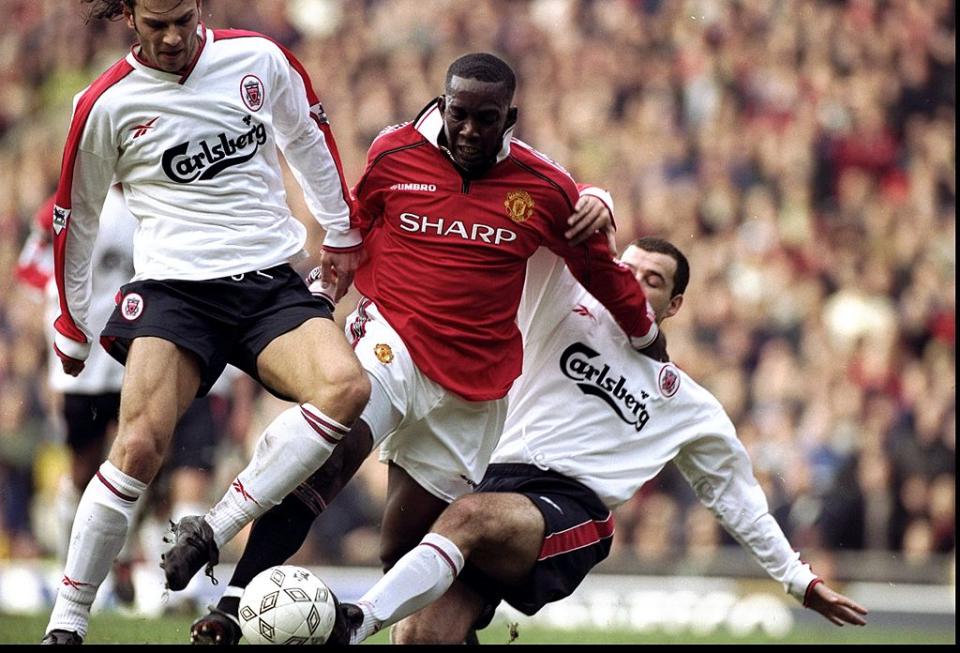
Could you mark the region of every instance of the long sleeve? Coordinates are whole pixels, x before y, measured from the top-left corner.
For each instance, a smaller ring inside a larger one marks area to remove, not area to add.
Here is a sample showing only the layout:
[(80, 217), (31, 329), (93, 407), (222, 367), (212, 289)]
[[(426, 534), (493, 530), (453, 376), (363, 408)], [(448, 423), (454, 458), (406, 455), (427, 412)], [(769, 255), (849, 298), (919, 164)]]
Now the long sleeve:
[(286, 58), (280, 65), (278, 86), (281, 90), (274, 105), (274, 124), (277, 142), (304, 193), (308, 208), (326, 232), (324, 247), (330, 249), (347, 250), (359, 247), (362, 239), (359, 231), (351, 221), (353, 211), (349, 190), (343, 175), (342, 166), (332, 130), (306, 71), (290, 52), (281, 48)]
[(122, 60), (77, 97), (64, 151), (52, 222), (54, 237), (54, 271), (60, 302), (60, 315), (55, 322), (54, 346), (61, 354), (84, 361), (89, 352), (93, 335), (87, 323), (91, 294), (91, 255), (97, 236), (100, 212), (113, 178), (118, 156), (118, 147), (115, 141), (115, 129), (108, 111), (98, 101), (106, 90), (129, 72), (129, 66)]
[(699, 499), (715, 516), (736, 541), (749, 551), (771, 577), (782, 584), (786, 592), (803, 602), (806, 591), (816, 576), (790, 544), (777, 522), (769, 512), (767, 500), (753, 473), (748, 454), (734, 434), (733, 425), (723, 416), (719, 421), (725, 424), (683, 448), (675, 460), (676, 465), (694, 490)]

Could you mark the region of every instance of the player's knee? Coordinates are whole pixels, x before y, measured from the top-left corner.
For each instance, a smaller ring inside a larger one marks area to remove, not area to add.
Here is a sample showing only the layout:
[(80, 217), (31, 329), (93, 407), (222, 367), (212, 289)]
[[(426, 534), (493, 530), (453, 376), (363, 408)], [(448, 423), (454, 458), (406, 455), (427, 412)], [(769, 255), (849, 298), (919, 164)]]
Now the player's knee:
[(321, 395), (319, 402), (321, 406), (335, 406), (344, 421), (352, 421), (358, 417), (369, 399), (371, 387), (370, 382), (365, 372), (357, 365), (354, 369), (352, 366), (329, 377), (318, 390)]
[(114, 449), (119, 452), (120, 464), (121, 469), (138, 477), (142, 477), (143, 472), (151, 472), (150, 477), (162, 465), (165, 453), (163, 443), (164, 439), (153, 429), (148, 426), (135, 424), (118, 435)]
[(459, 498), (446, 509), (435, 524), (433, 530), (460, 543), (461, 548), (470, 549), (487, 534), (497, 532), (499, 523), (498, 516), (494, 514), (484, 500), (482, 494), (470, 494)]

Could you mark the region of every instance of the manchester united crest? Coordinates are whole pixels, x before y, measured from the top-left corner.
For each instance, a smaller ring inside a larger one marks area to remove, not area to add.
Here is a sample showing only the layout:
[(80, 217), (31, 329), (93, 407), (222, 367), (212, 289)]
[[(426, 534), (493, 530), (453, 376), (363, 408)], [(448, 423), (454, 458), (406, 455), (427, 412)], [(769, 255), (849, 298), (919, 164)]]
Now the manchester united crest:
[(532, 216), (535, 205), (532, 197), (528, 192), (521, 190), (508, 192), (504, 202), (504, 206), (510, 219), (517, 223), (523, 223)]
[(376, 344), (374, 348), (374, 353), (379, 361), (384, 364), (388, 364), (393, 361), (394, 355), (391, 347), (387, 344)]
[(263, 105), (264, 99), (264, 89), (263, 84), (259, 78), (251, 74), (247, 74), (241, 81), (241, 97), (244, 103), (249, 110), (255, 112), (259, 110)]

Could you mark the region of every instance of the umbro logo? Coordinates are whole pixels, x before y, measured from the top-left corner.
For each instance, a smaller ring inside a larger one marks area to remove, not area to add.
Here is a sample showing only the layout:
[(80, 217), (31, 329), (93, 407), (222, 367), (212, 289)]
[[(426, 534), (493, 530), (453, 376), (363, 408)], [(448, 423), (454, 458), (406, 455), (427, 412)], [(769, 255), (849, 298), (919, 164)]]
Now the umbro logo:
[(136, 139), (146, 134), (149, 130), (153, 128), (156, 122), (160, 118), (157, 116), (148, 121), (131, 127), (129, 130), (134, 132), (133, 139)]
[(417, 191), (436, 192), (437, 188), (435, 184), (407, 183), (400, 183), (391, 185), (390, 190), (399, 191)]

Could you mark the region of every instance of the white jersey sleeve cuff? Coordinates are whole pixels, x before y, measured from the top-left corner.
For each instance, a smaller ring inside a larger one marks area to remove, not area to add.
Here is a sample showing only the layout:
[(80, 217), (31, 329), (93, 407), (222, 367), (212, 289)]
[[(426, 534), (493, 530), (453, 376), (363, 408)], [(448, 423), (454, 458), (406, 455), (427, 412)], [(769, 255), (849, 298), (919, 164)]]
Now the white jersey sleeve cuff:
[(350, 229), (345, 232), (340, 232), (328, 231), (323, 242), (323, 248), (329, 250), (348, 250), (358, 248), (362, 243), (362, 238), (359, 229)]
[(807, 591), (811, 583), (819, 577), (812, 572), (810, 565), (805, 563), (798, 563), (796, 569), (788, 578), (784, 583), (785, 590), (802, 604), (804, 604)]
[(615, 219), (613, 196), (606, 190), (594, 186), (590, 186), (583, 189), (580, 193), (581, 196), (591, 196), (601, 200), (607, 208), (614, 223), (614, 227), (616, 226)]
[(58, 351), (64, 355), (81, 361), (85, 361), (89, 355), (91, 347), (91, 342), (81, 343), (71, 339), (56, 331), (54, 337), (54, 344)]
[(651, 325), (647, 333), (641, 336), (629, 336), (629, 340), (633, 348), (637, 350), (641, 350), (651, 345), (656, 339), (659, 334), (659, 328), (656, 319), (655, 313), (648, 300), (646, 303), (646, 311)]

